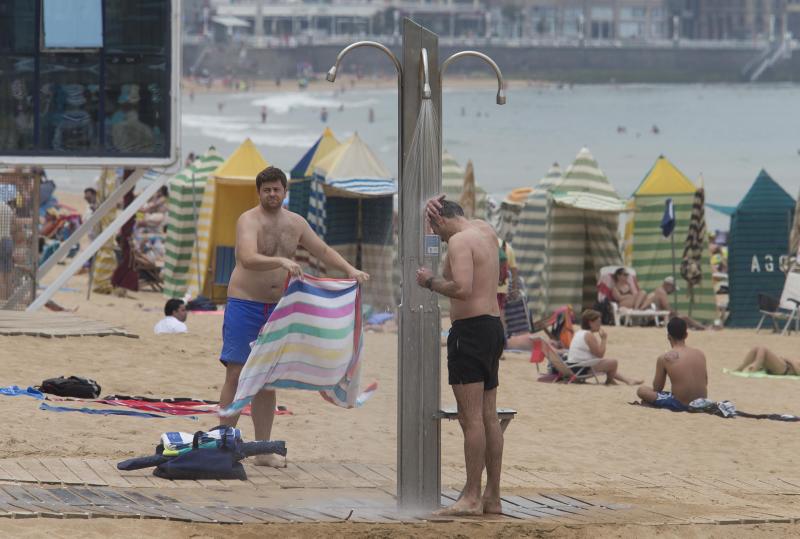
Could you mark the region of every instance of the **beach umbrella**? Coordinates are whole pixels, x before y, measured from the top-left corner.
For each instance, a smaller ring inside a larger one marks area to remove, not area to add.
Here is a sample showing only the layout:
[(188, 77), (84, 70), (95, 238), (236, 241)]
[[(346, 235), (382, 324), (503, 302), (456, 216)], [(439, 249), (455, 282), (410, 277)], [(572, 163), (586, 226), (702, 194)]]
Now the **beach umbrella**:
[(704, 189), (700, 188), (695, 193), (690, 219), (689, 229), (685, 240), (681, 266), (681, 275), (688, 284), (690, 295), (689, 316), (691, 316), (694, 299), (694, 288), (702, 283), (702, 275), (703, 247), (706, 234), (706, 229), (704, 211)]
[[(442, 155), (442, 193), (446, 195), (449, 200), (458, 201), (462, 200), (462, 194), (465, 186), (466, 172), (449, 152), (444, 151)], [(473, 168), (472, 175), (472, 180), (474, 187), (474, 196), (475, 200), (473, 218), (486, 219), (487, 213), (487, 193), (475, 181)]]
[(463, 179), (463, 188), (460, 200), (460, 204), (464, 210), (466, 217), (471, 219), (475, 216), (476, 210), (476, 206), (475, 179), (473, 163), (469, 159)]

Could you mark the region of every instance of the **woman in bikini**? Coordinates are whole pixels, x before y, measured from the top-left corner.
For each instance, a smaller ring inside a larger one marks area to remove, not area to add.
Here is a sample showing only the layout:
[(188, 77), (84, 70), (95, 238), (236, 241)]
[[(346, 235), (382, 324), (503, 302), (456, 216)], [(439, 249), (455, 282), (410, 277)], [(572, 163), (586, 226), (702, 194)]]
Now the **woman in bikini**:
[(641, 290), (635, 293), (629, 279), (629, 274), (625, 268), (621, 267), (615, 271), (613, 276), (614, 286), (612, 290), (612, 298), (622, 307), (639, 310), (648, 308), (654, 300), (654, 294), (648, 294)]
[(762, 346), (756, 346), (748, 352), (742, 364), (735, 371), (754, 372), (763, 370), (772, 375), (800, 375), (800, 360), (796, 359), (788, 359), (779, 356), (767, 348)]

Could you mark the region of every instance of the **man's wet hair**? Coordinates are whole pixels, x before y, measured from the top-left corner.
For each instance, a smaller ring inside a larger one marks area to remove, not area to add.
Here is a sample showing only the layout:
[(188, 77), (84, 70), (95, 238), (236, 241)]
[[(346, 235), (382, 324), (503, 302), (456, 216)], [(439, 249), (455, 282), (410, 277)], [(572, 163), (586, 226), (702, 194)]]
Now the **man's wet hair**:
[(270, 166), (261, 171), (256, 178), (256, 186), (259, 191), (263, 183), (280, 181), (285, 190), (287, 187), (287, 180), (286, 176), (282, 170), (276, 167)]
[(438, 214), (445, 218), (454, 218), (458, 216), (464, 216), (464, 212), (462, 207), (458, 203), (451, 201), (445, 199), (441, 201), (441, 207)]
[(688, 334), (688, 327), (686, 321), (678, 317), (674, 317), (668, 322), (667, 327), (668, 334), (673, 340), (678, 341), (682, 341), (686, 339)]

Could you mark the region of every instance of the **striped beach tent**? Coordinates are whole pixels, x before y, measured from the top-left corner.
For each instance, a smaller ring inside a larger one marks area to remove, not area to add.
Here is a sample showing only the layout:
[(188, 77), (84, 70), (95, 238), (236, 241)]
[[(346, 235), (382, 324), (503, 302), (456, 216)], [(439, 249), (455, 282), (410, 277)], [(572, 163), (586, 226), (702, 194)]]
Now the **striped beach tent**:
[(547, 210), (548, 190), (563, 177), (558, 163), (554, 163), (527, 198), (520, 214), (519, 224), (514, 237), (513, 247), (515, 251), (519, 275), (523, 278), (525, 284), (529, 311), (534, 319), (538, 319), (542, 317), (544, 309), (544, 300), (542, 286), (542, 275), (544, 268), (546, 241)]
[[(450, 153), (445, 150), (442, 156), (442, 192), (446, 195), (448, 200), (460, 202), (464, 193), (466, 181), (471, 181), (470, 188), (473, 189), (474, 194), (475, 214), (473, 218), (486, 219), (487, 192), (475, 183), (474, 168), (468, 161), (468, 170), (465, 170)], [(471, 171), (471, 177), (469, 180), (467, 172)]]
[(729, 300), (730, 316), (725, 324), (731, 327), (755, 327), (759, 321), (758, 294), (764, 294), (776, 298), (780, 298), (789, 265), (789, 243), (790, 231), (794, 218), (795, 200), (763, 169), (737, 207), (731, 219), (728, 266), (730, 296)]
[(562, 305), (570, 305), (577, 311), (593, 305), (597, 298), (597, 281), (600, 269), (605, 266), (622, 264), (618, 235), (619, 213), (625, 210), (625, 203), (619, 196), (587, 148), (583, 148), (561, 179), (548, 192), (544, 284), (547, 313)]
[[(318, 140), (306, 152), (296, 165), (291, 169), (289, 189), (289, 210), (306, 218), (309, 214), (309, 204), (312, 198), (313, 180), (314, 171), (318, 163), (341, 144), (334, 135), (331, 129), (326, 127)], [(306, 272), (315, 275), (325, 274), (325, 270), (321, 262), (313, 258), (302, 246), (298, 246), (294, 259), (303, 267)]]
[[(637, 188), (630, 203), (634, 211), (629, 229), (630, 237), (626, 228), (626, 239), (631, 248), (631, 265), (635, 268), (639, 287), (649, 292), (661, 285), (665, 277), (673, 275), (673, 262), (672, 239), (663, 237), (660, 226), (666, 199), (672, 199), (675, 216), (675, 227), (673, 232), (676, 248), (676, 270), (679, 270), (684, 239), (688, 235), (693, 202), (697, 187), (664, 156), (660, 156)], [(710, 258), (706, 237), (702, 254), (702, 280), (693, 290), (694, 300), (691, 306), (692, 318), (705, 322), (714, 321), (716, 304), (713, 290)], [(679, 286), (677, 293), (677, 304), (672, 307), (682, 314), (689, 314), (690, 295), (688, 286)], [(680, 275), (674, 275), (677, 283)]]
[(216, 170), (207, 180), (199, 213), (196, 244), (189, 267), (188, 291), (191, 296), (203, 295), (218, 303), (224, 302), (227, 297), (227, 287), (235, 262), (236, 221), (243, 212), (256, 206), (259, 202), (255, 182), (256, 175), (269, 165), (248, 137)]
[(356, 133), (318, 162), (315, 171), (307, 220), (320, 236), (352, 265), (370, 274), (371, 279), (363, 288), (365, 303), (377, 309), (391, 309), (395, 307), (393, 280), (393, 222), (394, 196), (397, 190), (396, 183), (384, 165)]
[(359, 287), (353, 279), (320, 279), (307, 275), (303, 279), (292, 278), (269, 320), (262, 329), (242, 370), (233, 403), (227, 408), (220, 411), (222, 416), (229, 416), (242, 410), (261, 389), (295, 389), (319, 391), (325, 400), (342, 407), (349, 408), (360, 406), (377, 388), (376, 384), (371, 385), (362, 393), (360, 387), (362, 340), (361, 300)]
[(500, 204), (499, 215), (499, 220), (497, 233), (500, 238), (507, 242), (512, 243), (514, 238), (515, 233), (519, 224), (521, 212), (525, 204), (527, 198), (534, 190), (529, 187), (523, 187), (512, 190), (504, 199)]
[(181, 298), (186, 294), (189, 266), (196, 243), (198, 218), (202, 203), (204, 190), (208, 179), (222, 163), (223, 159), (212, 146), (205, 154), (197, 158), (187, 167), (170, 179), (168, 183), (169, 193), (163, 276), (164, 280), (164, 295), (171, 298)]

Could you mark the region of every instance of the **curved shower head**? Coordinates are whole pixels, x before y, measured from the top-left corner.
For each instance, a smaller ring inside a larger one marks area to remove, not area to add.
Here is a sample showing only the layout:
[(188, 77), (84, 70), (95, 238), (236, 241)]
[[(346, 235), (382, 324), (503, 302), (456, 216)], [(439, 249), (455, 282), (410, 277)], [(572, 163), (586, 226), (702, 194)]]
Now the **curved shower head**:
[(364, 47), (374, 48), (382, 51), (391, 59), (395, 66), (399, 77), (402, 76), (402, 67), (399, 61), (389, 48), (382, 44), (374, 41), (358, 41), (360, 42), (353, 43), (342, 49), (337, 55), (335, 63), (328, 71), (325, 78), (330, 82), (334, 82), (336, 78), (339, 66), (344, 57), (351, 51), (357, 48)]
[(428, 53), (426, 48), (421, 48), (421, 55), (423, 74), (423, 78), (422, 99), (431, 99), (431, 86), (430, 88)]
[(506, 104), (505, 86), (505, 82), (501, 71), (497, 64), (486, 54), (477, 51), (473, 51), (463, 51), (453, 54), (444, 61), (440, 69), (440, 82), (443, 77), (446, 70), (450, 63), (462, 57), (470, 56), (479, 58), (489, 65), (494, 71), (496, 75), (498, 83), (498, 90), (496, 96), (496, 102), (498, 105), (502, 105)]

